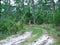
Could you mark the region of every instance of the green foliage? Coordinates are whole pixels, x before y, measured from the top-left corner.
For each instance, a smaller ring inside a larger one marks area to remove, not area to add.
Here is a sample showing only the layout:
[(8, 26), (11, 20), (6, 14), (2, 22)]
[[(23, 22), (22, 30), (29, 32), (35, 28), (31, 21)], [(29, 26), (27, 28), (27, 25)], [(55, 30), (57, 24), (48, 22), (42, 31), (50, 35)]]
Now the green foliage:
[[(11, 20), (0, 19), (0, 31), (3, 35), (5, 33), (11, 34), (16, 32), (12, 32), (12, 31), (14, 31), (18, 29), (15, 29), (16, 27), (13, 26), (14, 24)], [(12, 33), (11, 32), (12, 32)]]
[(43, 21), (43, 17), (44, 16), (41, 15), (37, 16), (37, 20), (36, 18), (37, 22), (35, 23), (39, 24), (42, 24), (44, 20)]
[(28, 11), (25, 15), (25, 23), (28, 23), (30, 19), (32, 22), (32, 14), (29, 12)]
[(54, 22), (56, 26), (60, 26), (60, 9), (58, 9), (55, 11)]
[(44, 13), (44, 12), (39, 11), (36, 15), (37, 18), (36, 21), (37, 24), (41, 24), (47, 22), (47, 18), (45, 14)]
[(57, 9), (55, 12), (55, 17), (54, 15), (55, 19), (54, 21), (56, 28), (56, 32), (57, 36), (60, 36), (60, 9)]
[(19, 32), (19, 33), (23, 33), (24, 32), (22, 24), (19, 20), (19, 22), (15, 22), (11, 20), (7, 19), (0, 19), (0, 39), (4, 39), (3, 38), (11, 35), (16, 34)]
[(22, 31), (22, 26), (20, 22), (16, 22), (16, 23), (10, 20), (0, 19), (0, 31), (2, 34), (6, 33), (10, 34), (14, 34), (20, 31), (21, 29)]
[(23, 25), (21, 21), (19, 21), (15, 23), (15, 27), (16, 26), (18, 31), (20, 31), (24, 28), (23, 27), (22, 25)]

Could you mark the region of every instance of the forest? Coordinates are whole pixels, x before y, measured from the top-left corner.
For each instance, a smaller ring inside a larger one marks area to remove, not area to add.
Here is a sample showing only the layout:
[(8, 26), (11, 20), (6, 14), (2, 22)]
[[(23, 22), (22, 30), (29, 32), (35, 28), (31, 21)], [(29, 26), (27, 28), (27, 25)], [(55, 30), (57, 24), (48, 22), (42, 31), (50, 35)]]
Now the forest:
[[(60, 36), (60, 0), (1, 0), (0, 3), (0, 45), (60, 45), (60, 38), (59, 40)], [(46, 39), (46, 40), (43, 39), (47, 38)]]

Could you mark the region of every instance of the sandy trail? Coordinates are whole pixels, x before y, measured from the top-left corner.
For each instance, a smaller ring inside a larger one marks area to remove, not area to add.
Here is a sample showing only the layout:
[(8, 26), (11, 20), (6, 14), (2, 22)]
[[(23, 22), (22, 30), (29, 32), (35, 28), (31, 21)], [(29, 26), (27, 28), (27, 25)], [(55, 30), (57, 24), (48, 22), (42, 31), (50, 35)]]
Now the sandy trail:
[(17, 37), (13, 36), (15, 37), (10, 37), (4, 40), (2, 40), (0, 41), (0, 45), (18, 45), (22, 42), (24, 41), (31, 36), (31, 32), (26, 32), (22, 35), (18, 35)]
[(34, 43), (27, 44), (30, 45), (50, 45), (54, 43), (54, 39), (50, 36), (46, 35), (48, 34), (43, 34), (38, 40), (33, 42)]
[[(24, 34), (16, 36), (15, 34), (13, 37), (6, 38), (8, 39), (2, 40), (0, 41), (0, 45), (21, 45), (21, 43), (27, 39), (29, 39), (31, 37), (32, 33), (33, 32), (25, 32)], [(54, 43), (54, 38), (48, 35), (47, 31), (44, 29), (42, 29), (43, 33), (41, 37), (40, 35), (40, 38), (39, 38), (35, 41), (31, 43), (27, 44), (28, 45), (50, 45)]]
[(42, 36), (37, 40), (27, 45), (52, 45), (54, 42), (55, 41), (53, 37), (51, 36), (49, 36), (48, 32), (44, 29), (46, 28), (41, 27), (43, 32)]

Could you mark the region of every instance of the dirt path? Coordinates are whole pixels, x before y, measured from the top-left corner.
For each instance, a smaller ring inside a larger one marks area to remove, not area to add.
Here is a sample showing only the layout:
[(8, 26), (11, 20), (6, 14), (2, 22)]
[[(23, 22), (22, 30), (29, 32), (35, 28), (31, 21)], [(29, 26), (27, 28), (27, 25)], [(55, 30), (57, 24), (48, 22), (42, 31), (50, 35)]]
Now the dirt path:
[(50, 37), (47, 31), (46, 31), (44, 27), (41, 27), (43, 32), (42, 36), (37, 40), (27, 45), (52, 45), (54, 43), (54, 39), (51, 35)]
[(50, 45), (54, 43), (54, 39), (50, 36), (46, 35), (48, 34), (43, 34), (40, 38), (32, 43), (28, 44), (29, 45)]
[(15, 37), (15, 36), (7, 38), (8, 39), (2, 40), (0, 41), (0, 45), (18, 45), (22, 42), (26, 40), (26, 39), (30, 37), (31, 33), (32, 32), (26, 32), (22, 35), (19, 35)]
[[(0, 45), (21, 45), (21, 43), (27, 39), (29, 39), (29, 37), (31, 37), (32, 32), (25, 32), (24, 34), (16, 36), (16, 35), (10, 37), (4, 40), (2, 40), (0, 41)], [(50, 36), (49, 35), (46, 30), (42, 27), (41, 27), (43, 32), (42, 36), (39, 37), (41, 38), (39, 38), (35, 41), (31, 43), (27, 44), (28, 45), (50, 45), (54, 43), (54, 38)]]

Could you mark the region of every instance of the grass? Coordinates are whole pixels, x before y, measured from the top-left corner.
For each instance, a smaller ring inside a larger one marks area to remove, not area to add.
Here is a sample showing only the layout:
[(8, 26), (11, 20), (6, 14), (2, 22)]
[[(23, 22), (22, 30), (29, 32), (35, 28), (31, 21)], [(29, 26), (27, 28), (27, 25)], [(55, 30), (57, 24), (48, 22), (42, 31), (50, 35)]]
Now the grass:
[(10, 35), (4, 34), (0, 34), (0, 40), (4, 39)]
[[(24, 25), (24, 29), (19, 32), (21, 33), (27, 31), (32, 31), (32, 34), (30, 38), (25, 40), (26, 41), (22, 42), (22, 45), (28, 45), (26, 44), (31, 43), (37, 40), (42, 34), (42, 30), (43, 28), (47, 30), (48, 33), (56, 39), (56, 43), (52, 44), (55, 45), (60, 45), (60, 37), (58, 36), (57, 35), (56, 30), (52, 24), (45, 24), (41, 25)], [(5, 34), (0, 34), (0, 40), (5, 38), (11, 35)], [(42, 26), (44, 27), (41, 27)]]
[(7, 32), (3, 34), (0, 33), (0, 40), (6, 39), (8, 37), (12, 35), (14, 35), (18, 33), (21, 34), (22, 34), (26, 31), (23, 29), (22, 30), (16, 33), (13, 32), (12, 34), (10, 31), (10, 34)]
[(60, 45), (60, 37), (59, 36), (55, 36), (54, 34), (55, 40), (56, 38), (56, 43), (52, 44), (55, 45)]
[[(24, 25), (24, 29), (22, 31), (21, 29), (19, 33), (22, 33), (26, 31), (32, 31), (32, 34), (30, 38), (29, 39), (25, 39), (27, 40), (23, 42), (22, 45), (24, 45), (28, 43), (31, 43), (35, 41), (42, 35), (42, 31), (39, 26), (41, 25)], [(0, 34), (0, 40), (2, 39), (6, 39), (4, 38), (11, 36), (13, 34), (9, 35), (7, 33), (5, 34)]]
[[(27, 28), (27, 31), (32, 31), (32, 34), (40, 33), (38, 34), (42, 33), (41, 27), (40, 29), (39, 26), (41, 25), (25, 25), (24, 29), (25, 27), (25, 31)], [(38, 27), (37, 28), (37, 26), (38, 26)]]
[(52, 24), (45, 24), (41, 26), (45, 26), (44, 27), (47, 31), (49, 34), (50, 35), (56, 39), (56, 42), (52, 45), (60, 45), (60, 37), (56, 35), (58, 34), (56, 31), (56, 30)]
[[(25, 40), (26, 41), (22, 42), (22, 45), (28, 45), (26, 44), (31, 43), (37, 40), (42, 34), (42, 30), (43, 28), (46, 29), (49, 34), (49, 35), (53, 36), (56, 40), (56, 43), (52, 44), (54, 45), (60, 45), (60, 37), (58, 36), (57, 35), (56, 30), (52, 24), (44, 24), (42, 25), (24, 25), (24, 29), (20, 31), (20, 33), (24, 33), (26, 31), (32, 31), (32, 34), (30, 38)], [(0, 40), (3, 39), (4, 39), (9, 36), (12, 36), (7, 34), (7, 33), (3, 34), (0, 34)], [(44, 27), (41, 27), (42, 26)]]
[[(42, 34), (42, 30), (41, 29), (36, 26), (38, 25), (24, 25), (24, 29), (20, 30), (20, 27), (17, 28), (19, 28), (19, 32), (18, 33), (22, 34), (26, 31), (32, 31), (32, 35), (38, 34), (37, 35), (37, 36), (33, 38), (37, 38)], [(16, 31), (13, 32), (10, 34), (7, 33), (9, 32), (7, 32), (3, 34), (0, 33), (0, 40), (4, 39), (12, 35), (16, 35), (15, 34), (11, 34), (13, 33)], [(18, 25), (19, 25), (19, 24), (18, 23)]]
[(35, 41), (42, 35), (42, 30), (38, 27), (41, 25), (27, 25), (24, 27), (28, 30), (26, 31), (32, 31), (32, 33), (31, 37), (23, 42), (22, 41), (22, 45), (28, 45), (26, 44), (31, 43)]

